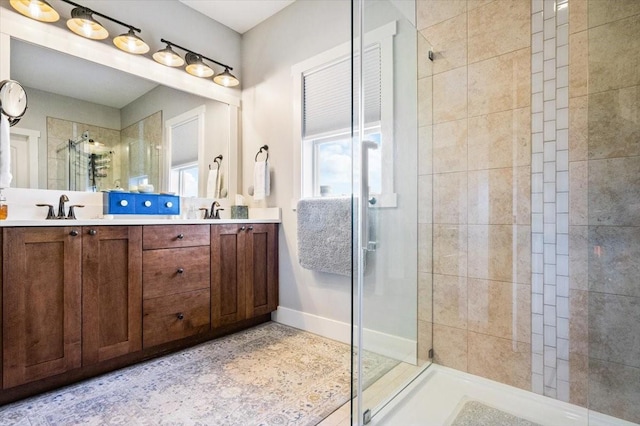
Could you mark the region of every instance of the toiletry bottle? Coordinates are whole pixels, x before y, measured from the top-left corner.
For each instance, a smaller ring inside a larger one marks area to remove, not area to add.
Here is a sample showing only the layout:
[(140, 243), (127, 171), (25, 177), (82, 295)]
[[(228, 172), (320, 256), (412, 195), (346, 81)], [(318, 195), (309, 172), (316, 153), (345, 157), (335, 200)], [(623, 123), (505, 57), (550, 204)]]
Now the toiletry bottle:
[(8, 215), (8, 206), (6, 202), (6, 198), (2, 192), (1, 190), (0, 193), (0, 220), (6, 220)]

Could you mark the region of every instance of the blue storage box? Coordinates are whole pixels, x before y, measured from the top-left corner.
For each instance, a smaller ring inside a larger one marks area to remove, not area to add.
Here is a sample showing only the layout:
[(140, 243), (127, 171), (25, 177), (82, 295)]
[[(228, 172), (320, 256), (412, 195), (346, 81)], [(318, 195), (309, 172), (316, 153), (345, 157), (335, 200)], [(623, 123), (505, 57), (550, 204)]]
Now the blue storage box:
[(103, 214), (133, 214), (156, 215), (180, 215), (180, 199), (177, 195), (142, 193), (116, 192), (105, 192), (103, 196)]

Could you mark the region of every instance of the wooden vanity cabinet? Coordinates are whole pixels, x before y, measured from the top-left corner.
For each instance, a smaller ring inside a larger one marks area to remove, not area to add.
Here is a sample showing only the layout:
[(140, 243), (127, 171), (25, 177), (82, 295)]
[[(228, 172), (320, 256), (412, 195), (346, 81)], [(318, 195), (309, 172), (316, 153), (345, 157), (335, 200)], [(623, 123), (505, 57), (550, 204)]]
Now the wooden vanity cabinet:
[(176, 225), (124, 225), (94, 226), (6, 227), (0, 229), (2, 256), (0, 271), (2, 279), (0, 304), (1, 378), (0, 404), (77, 381), (161, 354), (246, 328), (269, 320), (269, 313), (276, 309), (278, 293), (277, 224), (182, 224)]
[(149, 225), (144, 227), (143, 248), (143, 347), (147, 348), (209, 331), (210, 327), (210, 230), (208, 225)]
[(277, 224), (230, 224), (228, 225), (212, 225), (211, 234), (211, 285), (212, 327), (219, 327), (272, 312), (277, 308), (278, 293), (277, 229)]
[(3, 285), (3, 387), (7, 388), (34, 381), (140, 350), (142, 337), (141, 318), (142, 272), (141, 268), (142, 234), (140, 226), (99, 226), (86, 227), (5, 228), (3, 255), (4, 276)]
[(3, 228), (3, 389), (9, 388), (62, 373), (81, 367), (81, 289), (82, 239), (80, 227), (49, 227), (45, 228)]
[(142, 350), (142, 226), (97, 226), (83, 228), (82, 245), (83, 258), (82, 267), (82, 354), (83, 366), (93, 364), (119, 356)]

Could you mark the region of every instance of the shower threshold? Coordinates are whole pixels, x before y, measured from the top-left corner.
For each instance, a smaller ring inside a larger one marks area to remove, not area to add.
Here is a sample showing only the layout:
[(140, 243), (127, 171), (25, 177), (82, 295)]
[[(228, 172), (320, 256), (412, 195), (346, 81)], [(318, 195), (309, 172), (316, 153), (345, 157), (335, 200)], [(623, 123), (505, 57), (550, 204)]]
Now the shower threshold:
[(369, 426), (411, 425), (430, 426), (447, 426), (453, 424), (467, 402), (474, 401), (524, 420), (546, 426), (632, 426), (636, 424), (599, 413), (581, 407), (466, 373), (433, 364), (374, 416)]

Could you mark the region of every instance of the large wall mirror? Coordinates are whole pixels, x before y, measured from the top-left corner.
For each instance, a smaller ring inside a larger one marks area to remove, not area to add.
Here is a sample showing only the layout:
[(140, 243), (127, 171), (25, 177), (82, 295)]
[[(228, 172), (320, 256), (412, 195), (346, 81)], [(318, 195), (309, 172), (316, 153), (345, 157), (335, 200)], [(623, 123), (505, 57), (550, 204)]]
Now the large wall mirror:
[[(206, 197), (207, 174), (216, 157), (222, 156), (221, 172), (226, 174), (224, 194), (235, 193), (237, 170), (231, 170), (237, 151), (237, 107), (197, 89), (182, 90), (174, 83), (166, 85), (158, 73), (146, 78), (67, 53), (12, 34), (8, 37), (3, 33), (4, 45), (10, 42), (10, 78), (18, 81), (25, 87), (29, 100), (27, 113), (13, 129), (17, 141), (24, 139), (25, 131), (39, 136), (36, 150), (32, 144), (22, 144), (32, 150), (22, 153), (22, 158), (30, 158), (24, 173), (30, 173), (31, 179), (15, 179), (17, 186), (44, 189), (95, 191), (117, 189), (131, 190), (143, 185), (153, 185), (155, 192), (181, 192), (171, 183), (176, 169), (189, 169), (198, 192), (180, 195)], [(181, 137), (167, 137), (166, 123), (196, 109), (201, 112), (201, 134), (194, 137), (188, 133)], [(175, 152), (195, 154), (178, 158)], [(21, 161), (12, 173), (20, 174)], [(157, 65), (150, 61), (148, 67), (152, 69)], [(33, 176), (37, 168), (37, 185)]]

